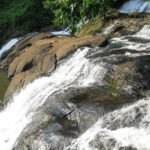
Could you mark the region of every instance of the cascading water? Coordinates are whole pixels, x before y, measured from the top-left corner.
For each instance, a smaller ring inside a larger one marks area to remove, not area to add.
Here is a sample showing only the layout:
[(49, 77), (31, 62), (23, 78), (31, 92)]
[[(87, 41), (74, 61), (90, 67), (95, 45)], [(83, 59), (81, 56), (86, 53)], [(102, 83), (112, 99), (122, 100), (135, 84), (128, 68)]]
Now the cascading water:
[(3, 46), (0, 50), (0, 58), (2, 54), (7, 51), (21, 39), (19, 38), (15, 38), (11, 40)]
[(14, 95), (13, 99), (9, 104), (0, 114), (0, 149), (3, 150), (12, 150), (13, 147), (17, 139), (25, 127), (31, 122), (33, 117), (36, 113), (36, 109), (41, 106), (45, 102), (47, 98), (57, 91), (68, 89), (75, 86), (79, 88), (89, 86), (97, 81), (101, 84), (102, 84), (102, 80), (106, 71), (102, 62), (101, 65), (95, 65), (90, 62), (85, 57), (87, 53), (90, 49), (86, 48), (82, 50), (79, 49), (70, 59), (65, 61), (50, 77), (44, 77), (36, 80), (20, 91), (20, 93)]
[[(12, 150), (16, 144), (24, 129), (31, 123), (36, 115), (38, 108), (44, 105), (48, 98), (52, 100), (56, 92), (61, 93), (65, 93), (65, 90), (69, 90), (70, 88), (74, 87), (78, 89), (82, 88), (86, 88), (94, 85), (103, 85), (103, 80), (107, 72), (106, 66), (106, 62), (111, 62), (115, 61), (124, 57), (128, 58), (132, 58), (145, 55), (145, 56), (150, 55), (150, 38), (149, 36), (150, 30), (149, 26), (145, 26), (141, 31), (136, 34), (132, 36), (127, 37), (115, 38), (110, 41), (110, 45), (106, 48), (101, 48), (94, 49), (86, 48), (77, 50), (73, 55), (67, 56), (70, 58), (62, 60), (61, 64), (51, 75), (37, 79), (33, 82), (22, 89), (19, 93), (15, 93), (12, 99), (4, 110), (0, 112), (0, 150)], [(138, 102), (128, 105), (127, 105), (122, 108), (106, 114), (99, 118), (97, 122), (78, 138), (72, 141), (70, 146), (67, 146), (63, 149), (68, 150), (123, 150), (128, 149), (137, 150), (150, 150), (150, 146), (149, 142), (150, 136), (150, 98), (145, 99), (138, 100)], [(43, 145), (41, 150), (47, 150)], [(122, 46), (116, 47), (117, 44)]]
[[(71, 145), (66, 147), (65, 150), (150, 150), (150, 145), (149, 141), (150, 137), (150, 99), (148, 95), (147, 98), (139, 100), (139, 101), (129, 105), (127, 105), (122, 108), (106, 114), (98, 119), (98, 120), (95, 124), (79, 137), (76, 139), (72, 141)], [(144, 26), (143, 29), (136, 34), (132, 36), (128, 37), (115, 38), (111, 40), (111, 44), (114, 45), (114, 44), (118, 43), (122, 45), (121, 49), (119, 46), (118, 51), (125, 50), (126, 48), (126, 53), (123, 54), (131, 58), (146, 55), (146, 56), (150, 54), (149, 47), (150, 49), (150, 37), (149, 35), (150, 31), (149, 26)], [(111, 55), (110, 60), (114, 58), (115, 56), (116, 55)], [(124, 56), (122, 55), (118, 55), (118, 58)], [(112, 51), (117, 49), (118, 48), (113, 49), (113, 45), (112, 47)], [(143, 40), (147, 42), (146, 43), (141, 41)], [(138, 52), (136, 54), (131, 52), (134, 52)], [(127, 52), (129, 50), (130, 52)]]
[(139, 150), (148, 150), (150, 149), (150, 145), (149, 141), (150, 137), (150, 116), (149, 112), (150, 106), (150, 101), (149, 99), (147, 100), (141, 100), (132, 105), (126, 106), (119, 110), (109, 113), (105, 115), (101, 118), (89, 129), (81, 136), (76, 140), (73, 141), (71, 146), (65, 149), (76, 150), (106, 150), (104, 149), (111, 150), (118, 150), (129, 147), (135, 148)]
[(118, 10), (123, 13), (136, 12), (145, 12), (149, 13), (150, 11), (150, 2), (147, 0), (130, 0), (126, 2), (125, 1), (125, 5), (124, 3), (123, 6)]

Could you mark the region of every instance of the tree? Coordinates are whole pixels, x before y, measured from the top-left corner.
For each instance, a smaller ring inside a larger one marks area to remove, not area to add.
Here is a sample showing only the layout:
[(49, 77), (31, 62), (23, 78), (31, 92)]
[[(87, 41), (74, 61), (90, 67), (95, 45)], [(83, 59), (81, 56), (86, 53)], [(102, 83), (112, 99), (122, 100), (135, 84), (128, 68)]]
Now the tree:
[(54, 22), (59, 25), (64, 25), (68, 27), (71, 30), (72, 34), (75, 32), (79, 23), (83, 23), (87, 20), (92, 18), (98, 15), (102, 16), (100, 17), (105, 17), (106, 13), (113, 5), (117, 0), (44, 0), (44, 7), (49, 9), (54, 13), (55, 17)]

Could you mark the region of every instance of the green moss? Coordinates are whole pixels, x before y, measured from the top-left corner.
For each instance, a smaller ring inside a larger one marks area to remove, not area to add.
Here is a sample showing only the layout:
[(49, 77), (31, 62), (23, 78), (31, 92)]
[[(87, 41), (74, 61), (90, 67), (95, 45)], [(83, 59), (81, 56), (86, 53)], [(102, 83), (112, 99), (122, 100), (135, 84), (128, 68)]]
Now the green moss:
[(99, 16), (91, 20), (80, 29), (76, 34), (78, 36), (84, 36), (96, 33), (96, 32), (100, 32), (101, 30), (104, 26), (105, 22), (103, 18)]
[(110, 80), (108, 87), (110, 93), (115, 96), (119, 96), (120, 94), (120, 93), (115, 80), (113, 78), (111, 79)]
[(1, 104), (4, 97), (6, 91), (10, 83), (10, 81), (7, 77), (7, 71), (4, 71), (0, 70), (0, 104)]

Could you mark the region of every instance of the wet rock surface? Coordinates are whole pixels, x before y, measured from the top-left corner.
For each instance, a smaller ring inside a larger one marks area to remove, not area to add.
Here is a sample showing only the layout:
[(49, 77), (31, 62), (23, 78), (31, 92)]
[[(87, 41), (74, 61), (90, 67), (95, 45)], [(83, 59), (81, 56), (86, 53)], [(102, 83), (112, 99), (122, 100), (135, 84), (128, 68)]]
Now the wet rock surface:
[[(145, 111), (145, 107), (135, 109), (136, 115), (131, 118), (135, 121), (125, 118), (115, 118), (115, 113), (105, 116), (104, 114), (119, 108), (126, 104), (132, 103), (140, 98), (144, 98), (144, 92), (150, 89), (150, 81), (149, 77), (150, 73), (150, 55), (150, 40), (136, 35), (130, 36), (140, 30), (142, 26), (146, 23), (147, 15), (143, 18), (142, 15), (132, 14), (125, 15), (116, 13), (111, 21), (108, 15), (109, 23), (105, 25), (108, 26), (116, 20), (116, 24), (107, 33), (107, 35), (100, 35), (98, 32), (100, 31), (98, 26), (97, 32), (92, 31), (89, 36), (84, 36), (81, 34), (76, 34), (81, 37), (57, 37), (49, 33), (38, 33), (26, 36), (13, 47), (9, 52), (3, 56), (0, 65), (1, 69), (8, 69), (8, 77), (12, 79), (5, 96), (6, 101), (14, 92), (23, 87), (37, 78), (43, 76), (49, 76), (56, 71), (59, 66), (79, 48), (83, 50), (83, 47), (91, 47), (86, 56), (85, 56), (90, 62), (99, 66), (104, 62), (104, 67), (107, 71), (104, 77), (102, 86), (98, 82), (91, 86), (85, 88), (71, 87), (68, 89), (61, 89), (47, 98), (45, 103), (39, 108), (31, 123), (25, 128), (17, 142), (13, 150), (61, 150), (70, 145), (71, 141), (77, 138), (89, 128), (102, 116), (105, 121), (103, 121), (102, 127), (106, 127), (111, 130), (115, 130), (120, 127), (134, 126), (141, 121), (144, 114), (141, 112)], [(103, 135), (102, 133), (97, 134), (95, 138), (89, 143), (93, 147), (101, 150), (105, 150), (105, 144), (109, 148), (114, 147), (118, 142), (106, 133), (107, 143), (100, 141)], [(120, 146), (119, 150), (136, 150), (136, 148), (129, 146)], [(131, 34), (128, 36), (110, 39), (112, 37), (118, 37)], [(120, 20), (115, 19), (120, 16)]]
[[(147, 111), (144, 106), (140, 108), (138, 107), (135, 109), (136, 113), (132, 112), (135, 116), (132, 115), (132, 119), (122, 118), (115, 118), (115, 113), (105, 116), (106, 113), (119, 108), (126, 104), (132, 103), (136, 100), (144, 96), (143, 92), (150, 89), (149, 82), (149, 78), (150, 70), (149, 66), (150, 56), (148, 56), (149, 52), (149, 47), (142, 47), (145, 49), (141, 52), (136, 48), (131, 49), (128, 45), (133, 45), (136, 43), (142, 44), (146, 42), (148, 45), (149, 41), (146, 39), (138, 40), (134, 37), (124, 37), (122, 42), (115, 39), (111, 41), (107, 47), (91, 49), (85, 57), (95, 64), (105, 63), (105, 68), (107, 68), (107, 72), (104, 78), (103, 85), (100, 86), (99, 84), (81, 89), (76, 88), (72, 88), (54, 94), (53, 97), (49, 97), (46, 102), (39, 110), (38, 116), (33, 120), (32, 124), (27, 127), (22, 134), (22, 136), (14, 150), (21, 150), (28, 149), (26, 150), (45, 149), (43, 150), (54, 149), (59, 150), (63, 149), (69, 145), (72, 140), (77, 138), (89, 128), (103, 115), (103, 123), (102, 127), (112, 130), (128, 126), (134, 126), (141, 121), (144, 115), (143, 112)], [(104, 150), (106, 149), (105, 145), (107, 145), (107, 148), (111, 148), (118, 144), (112, 137), (104, 137), (107, 139), (106, 142), (100, 140), (103, 136), (102, 131), (89, 143), (91, 147)], [(136, 148), (130, 146), (124, 147), (120, 146), (120, 150), (136, 150)], [(128, 40), (127, 44), (119, 44), (124, 42), (124, 40)], [(130, 110), (126, 115), (131, 114)], [(104, 132), (105, 136), (107, 135), (107, 132)], [(130, 43), (131, 40), (134, 43)], [(128, 55), (129, 52), (132, 55)]]
[[(147, 18), (148, 20), (148, 15), (144, 14), (123, 14), (116, 12), (112, 12), (110, 16), (107, 15), (105, 24), (101, 23), (100, 24), (101, 27), (95, 31), (92, 30), (91, 34), (95, 32), (94, 37), (88, 34), (84, 34), (85, 37), (81, 34), (84, 30), (84, 26), (81, 31), (76, 34), (81, 38), (60, 37), (62, 38), (56, 37), (48, 32), (29, 34), (22, 39), (14, 46), (7, 52), (2, 56), (0, 63), (0, 69), (8, 69), (8, 77), (12, 79), (12, 81), (5, 95), (6, 102), (10, 96), (18, 89), (19, 89), (35, 79), (46, 74), (49, 69), (49, 73), (54, 71), (57, 66), (57, 62), (71, 52), (78, 48), (86, 46), (91, 47), (106, 47), (109, 43), (109, 39), (113, 37), (119, 37), (123, 35), (130, 35), (140, 30), (144, 24), (146, 24)], [(91, 24), (97, 25), (97, 23), (102, 19), (98, 17), (85, 26), (85, 30), (90, 29)], [(111, 54), (112, 55), (118, 53), (118, 50), (113, 50), (112, 51), (110, 47), (110, 51), (106, 51), (106, 52), (99, 55), (101, 58), (101, 55), (106, 56)], [(142, 38), (135, 38), (131, 37), (130, 40), (138, 42), (150, 42), (146, 40), (142, 40)], [(112, 25), (108, 31), (102, 31), (106, 28)], [(119, 53), (126, 53), (127, 51), (122, 49), (122, 52), (119, 51)], [(129, 58), (125, 57), (119, 61), (127, 60)], [(99, 35), (100, 32), (104, 33), (106, 34)], [(134, 53), (134, 51), (131, 52)]]
[(140, 13), (142, 14), (136, 13), (129, 13), (127, 14), (116, 12), (111, 11), (109, 15), (109, 12), (106, 16), (105, 20), (104, 20), (99, 17), (96, 18), (90, 21), (81, 28), (76, 34), (76, 35), (80, 37), (84, 36), (89, 35), (103, 34), (110, 38), (111, 37), (118, 37), (126, 35), (131, 35), (137, 32), (146, 24), (147, 24), (147, 20), (149, 19), (149, 15), (148, 14)]

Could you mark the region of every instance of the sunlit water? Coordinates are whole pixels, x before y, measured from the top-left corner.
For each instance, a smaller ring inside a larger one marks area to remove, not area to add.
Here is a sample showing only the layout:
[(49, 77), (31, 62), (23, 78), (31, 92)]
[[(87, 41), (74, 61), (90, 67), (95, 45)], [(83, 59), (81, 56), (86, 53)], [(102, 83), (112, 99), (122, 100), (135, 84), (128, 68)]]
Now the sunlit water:
[(11, 40), (3, 46), (0, 50), (0, 58), (4, 52), (6, 52), (19, 41), (19, 38), (15, 38)]
[(125, 1), (125, 5), (124, 3), (123, 5), (119, 10), (119, 11), (124, 13), (135, 12), (145, 12), (150, 13), (150, 1), (146, 0), (130, 0), (126, 2)]

